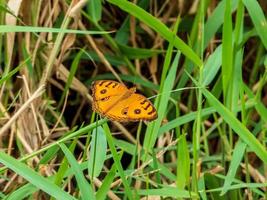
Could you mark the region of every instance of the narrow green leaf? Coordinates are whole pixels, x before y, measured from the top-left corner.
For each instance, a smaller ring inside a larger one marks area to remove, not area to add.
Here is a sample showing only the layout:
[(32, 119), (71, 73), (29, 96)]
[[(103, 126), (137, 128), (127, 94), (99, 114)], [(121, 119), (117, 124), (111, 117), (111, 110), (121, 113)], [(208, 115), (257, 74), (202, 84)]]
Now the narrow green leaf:
[(137, 190), (137, 193), (140, 195), (152, 195), (169, 197), (184, 198), (189, 198), (196, 197), (196, 194), (193, 192), (189, 192), (185, 190), (181, 190), (175, 187), (166, 187), (166, 186), (160, 189), (145, 189)]
[(9, 79), (10, 78), (15, 74), (23, 67), (24, 67), (27, 62), (30, 61), (31, 57), (28, 57), (28, 58), (23, 61), (25, 62), (23, 62), (18, 66), (11, 71), (7, 72), (5, 71), (4, 75), (0, 77), (0, 85), (5, 81)]
[(101, 186), (97, 192), (96, 195), (96, 199), (98, 200), (102, 200), (106, 199), (106, 196), (116, 174), (116, 166), (117, 165), (113, 164), (110, 170), (104, 179)]
[(174, 44), (175, 47), (177, 48), (185, 55), (194, 62), (197, 66), (201, 66), (202, 65), (202, 61), (201, 60), (193, 50), (178, 37), (171, 31), (169, 30), (167, 26), (163, 24), (160, 20), (154, 17), (141, 8), (130, 2), (125, 0), (108, 0), (108, 2), (115, 4), (123, 10), (134, 16), (155, 30), (165, 39)]
[(108, 126), (107, 124), (103, 124), (103, 126), (106, 136), (110, 149), (111, 153), (112, 153), (115, 164), (122, 181), (123, 184), (125, 188), (125, 192), (127, 196), (128, 199), (133, 200), (134, 198), (128, 182), (122, 166), (120, 162), (120, 159), (115, 147), (115, 145), (113, 141), (113, 139)]
[(203, 85), (207, 86), (208, 85), (213, 81), (217, 74), (221, 66), (222, 62), (222, 47), (220, 44), (215, 50), (208, 58), (208, 59), (205, 64), (203, 71)]
[(178, 189), (184, 189), (184, 188), (189, 181), (190, 175), (190, 161), (189, 152), (186, 139), (186, 135), (182, 135), (177, 145), (178, 148), (177, 153), (178, 158), (177, 161), (177, 179), (176, 184)]
[(73, 79), (75, 76), (75, 74), (79, 65), (80, 60), (82, 55), (84, 52), (84, 51), (82, 48), (77, 55), (75, 57), (71, 65), (70, 72), (67, 78), (67, 81), (65, 85), (64, 90), (61, 96), (61, 98), (58, 103), (58, 107), (60, 107), (62, 105), (66, 95), (67, 95), (67, 93), (72, 83)]
[(226, 94), (232, 75), (233, 56), (232, 37), (232, 27), (231, 8), (231, 0), (226, 0), (224, 18), (223, 28), (222, 43), (222, 78), (224, 95), (227, 96), (227, 92)]
[(53, 197), (57, 199), (74, 200), (75, 198), (70, 195), (66, 192), (64, 191), (52, 182), (40, 175), (36, 172), (23, 163), (22, 163), (18, 161), (17, 160), (1, 151), (0, 152), (0, 163), (1, 163), (9, 168), (21, 176), (35, 186)]
[(18, 32), (33, 32), (33, 33), (37, 32), (41, 32), (58, 33), (66, 33), (83, 34), (108, 34), (111, 32), (105, 31), (85, 31), (81, 30), (65, 29), (55, 28), (43, 27), (25, 26), (4, 25), (0, 25), (0, 33)]
[[(197, 112), (191, 112), (187, 114), (177, 118), (173, 120), (168, 122), (168, 123), (161, 126), (159, 130), (159, 135), (161, 135), (166, 132), (167, 132), (172, 129), (176, 127), (178, 127), (191, 121), (195, 120), (196, 116), (197, 116)], [(212, 107), (210, 107), (208, 108), (202, 109), (201, 115), (202, 117), (207, 116), (217, 111)]]
[(245, 151), (247, 145), (243, 142), (240, 139), (236, 144), (236, 145), (233, 152), (233, 157), (232, 155), (230, 166), (228, 170), (227, 175), (225, 179), (223, 187), (220, 195), (223, 195), (229, 190), (232, 183), (236, 174), (236, 172), (243, 158)]
[(251, 18), (257, 32), (265, 48), (266, 50), (267, 48), (267, 24), (266, 17), (261, 7), (258, 2), (259, 1), (251, 0), (243, 0), (243, 2)]
[(88, 10), (91, 17), (94, 22), (97, 23), (101, 18), (102, 13), (102, 9), (101, 0), (89, 0), (88, 3)]
[(80, 167), (72, 153), (69, 150), (66, 146), (66, 145), (62, 143), (63, 144), (59, 144), (60, 147), (64, 153), (70, 164), (74, 174), (76, 178), (77, 183), (80, 190), (81, 196), (83, 200), (94, 200), (95, 198), (92, 188), (92, 187), (87, 181), (83, 173), (80, 168)]
[(24, 199), (29, 196), (38, 191), (38, 188), (35, 186), (29, 183), (28, 183), (17, 189), (9, 195), (8, 196), (7, 198), (4, 198), (4, 200), (17, 200)]
[(147, 129), (144, 141), (144, 147), (147, 151), (146, 154), (153, 147), (155, 143), (158, 136), (160, 126), (163, 119), (166, 114), (167, 107), (170, 95), (171, 95), (170, 91), (172, 90), (176, 76), (177, 66), (178, 68), (178, 63), (180, 58), (180, 54), (178, 53), (177, 53), (172, 64), (171, 69), (170, 69), (163, 86), (162, 93), (165, 93), (160, 98), (158, 109), (158, 119), (151, 123)]
[[(204, 27), (205, 32), (204, 37), (204, 47), (208, 47), (207, 46), (212, 38), (213, 38), (218, 30), (222, 25), (224, 22), (224, 10), (226, 2), (226, 0), (221, 0), (223, 1), (218, 2), (218, 4), (213, 12), (209, 17), (205, 25), (205, 29)], [(236, 10), (238, 3), (239, 0), (231, 0), (231, 12), (233, 12)]]
[(93, 130), (91, 143), (90, 144), (90, 152), (88, 162), (88, 171), (90, 176), (93, 177), (98, 177), (101, 172), (101, 171), (103, 167), (105, 159), (106, 161), (107, 143), (104, 131), (102, 127), (100, 126)]
[(228, 124), (240, 137), (257, 155), (260, 159), (266, 163), (267, 163), (267, 152), (265, 148), (255, 137), (238, 119), (234, 116), (232, 112), (228, 109), (212, 95), (209, 91), (202, 87), (202, 91), (206, 98), (209, 102), (216, 110), (221, 116)]

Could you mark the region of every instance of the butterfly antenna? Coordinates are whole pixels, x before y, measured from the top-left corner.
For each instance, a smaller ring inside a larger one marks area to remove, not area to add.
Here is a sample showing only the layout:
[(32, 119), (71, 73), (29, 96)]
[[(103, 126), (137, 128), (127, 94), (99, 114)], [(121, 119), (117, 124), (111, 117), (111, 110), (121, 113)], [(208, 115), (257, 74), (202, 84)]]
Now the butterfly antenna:
[(176, 92), (183, 91), (183, 90), (196, 89), (203, 88), (201, 87), (184, 87), (186, 88), (181, 88), (177, 89), (167, 92), (160, 93), (152, 96), (146, 99), (152, 99), (162, 95)]

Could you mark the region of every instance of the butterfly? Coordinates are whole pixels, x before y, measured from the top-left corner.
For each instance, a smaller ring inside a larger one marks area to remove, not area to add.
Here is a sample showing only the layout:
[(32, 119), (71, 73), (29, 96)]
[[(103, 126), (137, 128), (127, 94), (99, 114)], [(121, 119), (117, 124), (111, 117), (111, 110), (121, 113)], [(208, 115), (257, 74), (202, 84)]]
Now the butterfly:
[(158, 118), (157, 112), (155, 108), (151, 102), (147, 98), (140, 94), (135, 93), (137, 89), (134, 87), (129, 89), (123, 84), (116, 81), (110, 80), (100, 80), (93, 82), (91, 87), (92, 91), (93, 103), (93, 110), (105, 117), (109, 119), (122, 122), (135, 121), (152, 121)]

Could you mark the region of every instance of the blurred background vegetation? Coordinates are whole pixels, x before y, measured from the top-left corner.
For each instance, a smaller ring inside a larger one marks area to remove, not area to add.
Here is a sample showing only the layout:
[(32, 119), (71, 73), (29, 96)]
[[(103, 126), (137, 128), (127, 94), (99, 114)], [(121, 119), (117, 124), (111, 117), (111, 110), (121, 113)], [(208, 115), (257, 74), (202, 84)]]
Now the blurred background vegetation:
[[(266, 0), (134, 0), (130, 1), (122, 0), (50, 0), (46, 1), (34, 0), (0, 0), (0, 64), (0, 199), (162, 199), (166, 197), (173, 199), (267, 199), (267, 152), (266, 148), (267, 136), (267, 24), (266, 20), (267, 4)], [(159, 118), (152, 122), (121, 123), (100, 118), (92, 110), (91, 83), (95, 80), (112, 80), (121, 81), (129, 87), (136, 85), (138, 90), (152, 101), (157, 109)]]

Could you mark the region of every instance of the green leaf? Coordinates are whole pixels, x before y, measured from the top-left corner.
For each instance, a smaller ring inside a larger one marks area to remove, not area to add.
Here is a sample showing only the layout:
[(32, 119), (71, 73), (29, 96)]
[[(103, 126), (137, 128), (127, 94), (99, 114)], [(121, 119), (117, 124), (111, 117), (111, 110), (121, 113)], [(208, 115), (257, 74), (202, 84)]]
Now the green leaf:
[(233, 157), (232, 155), (230, 166), (228, 170), (227, 176), (226, 176), (224, 184), (220, 195), (223, 195), (229, 190), (232, 183), (236, 174), (236, 172), (241, 162), (245, 152), (246, 148), (247, 145), (243, 142), (240, 139), (236, 144), (236, 145), (233, 152)]
[(127, 196), (128, 199), (133, 200), (134, 198), (132, 193), (132, 189), (131, 191), (130, 186), (126, 178), (126, 176), (122, 166), (120, 162), (120, 158), (116, 150), (115, 146), (111, 133), (107, 124), (103, 124), (103, 126), (110, 149), (111, 152), (119, 175), (121, 178), (123, 184), (125, 188), (125, 192)]
[(185, 43), (171, 31), (168, 28), (168, 27), (155, 17), (154, 17), (141, 8), (130, 2), (125, 0), (108, 0), (108, 2), (115, 4), (123, 10), (127, 12), (140, 20), (149, 26), (162, 36), (165, 39), (171, 43), (173, 43), (176, 48), (177, 48), (185, 55), (190, 59), (198, 66), (202, 66), (203, 63), (196, 53)]
[(148, 152), (154, 145), (158, 136), (159, 131), (161, 124), (162, 121), (166, 114), (167, 107), (170, 95), (171, 95), (170, 91), (172, 90), (176, 76), (177, 66), (178, 68), (178, 63), (180, 58), (180, 54), (178, 52), (175, 57), (170, 70), (164, 82), (163, 88), (162, 91), (163, 95), (159, 97), (158, 115), (158, 119), (149, 124), (149, 126), (146, 132), (145, 138), (144, 141), (144, 147), (147, 151)]
[(106, 196), (110, 188), (114, 178), (116, 174), (116, 166), (117, 165), (113, 164), (110, 170), (103, 181), (101, 186), (97, 192), (96, 195), (96, 199), (98, 200), (102, 200), (106, 199)]
[(110, 32), (106, 31), (86, 31), (80, 30), (64, 29), (56, 28), (42, 27), (24, 26), (5, 25), (0, 25), (0, 33), (18, 32), (33, 32), (33, 33), (37, 32), (41, 32), (58, 33), (66, 33), (83, 34), (107, 34)]
[(37, 187), (33, 185), (28, 183), (17, 189), (9, 195), (8, 196), (8, 197), (3, 200), (17, 200), (24, 199), (29, 196), (38, 191), (38, 188)]
[(177, 188), (181, 189), (185, 189), (184, 188), (189, 181), (190, 175), (190, 161), (189, 152), (186, 139), (186, 135), (182, 135), (177, 145), (178, 148), (177, 153), (178, 157), (177, 162), (177, 180), (176, 182)]
[[(255, 137), (240, 121), (236, 118), (232, 112), (228, 109), (219, 101), (206, 89), (202, 87), (201, 89), (206, 98), (209, 102), (216, 110), (221, 116), (228, 124), (240, 137), (257, 155), (263, 162), (267, 163), (267, 152), (265, 148)], [(200, 86), (191, 76), (191, 78), (194, 82), (194, 83), (200, 87)]]
[(70, 195), (66, 192), (64, 191), (52, 182), (46, 178), (43, 177), (23, 163), (22, 163), (18, 161), (14, 158), (0, 151), (0, 163), (1, 163), (9, 168), (38, 188), (42, 190), (53, 197), (57, 199), (74, 200), (75, 198)]
[(96, 23), (101, 19), (102, 11), (102, 9), (101, 0), (89, 0), (88, 3), (88, 11), (93, 21)]
[(258, 2), (259, 1), (251, 0), (243, 0), (243, 2), (251, 18), (257, 32), (266, 50), (267, 48), (267, 25), (266, 16), (264, 16), (264, 13), (261, 7)]
[(91, 143), (90, 146), (90, 152), (88, 162), (88, 171), (90, 176), (93, 177), (98, 177), (101, 172), (101, 171), (103, 167), (105, 159), (106, 161), (107, 143), (104, 131), (102, 127), (100, 126), (93, 130)]
[(61, 143), (63, 144), (59, 144), (60, 147), (64, 153), (70, 164), (76, 179), (78, 186), (80, 190), (81, 196), (83, 200), (95, 199), (94, 193), (93, 192), (92, 187), (87, 181), (83, 173), (80, 168), (80, 167), (72, 153), (70, 151), (65, 144)]
[(185, 190), (181, 190), (175, 187), (166, 187), (166, 186), (160, 189), (145, 189), (137, 190), (137, 193), (140, 195), (153, 195), (163, 197), (163, 196), (166, 197), (185, 198), (189, 198), (196, 197), (196, 194), (193, 192), (189, 192)]
[(222, 79), (224, 95), (227, 96), (227, 93), (226, 93), (231, 80), (233, 68), (233, 54), (232, 35), (232, 27), (231, 8), (231, 0), (226, 0), (224, 18), (223, 28), (222, 43)]

